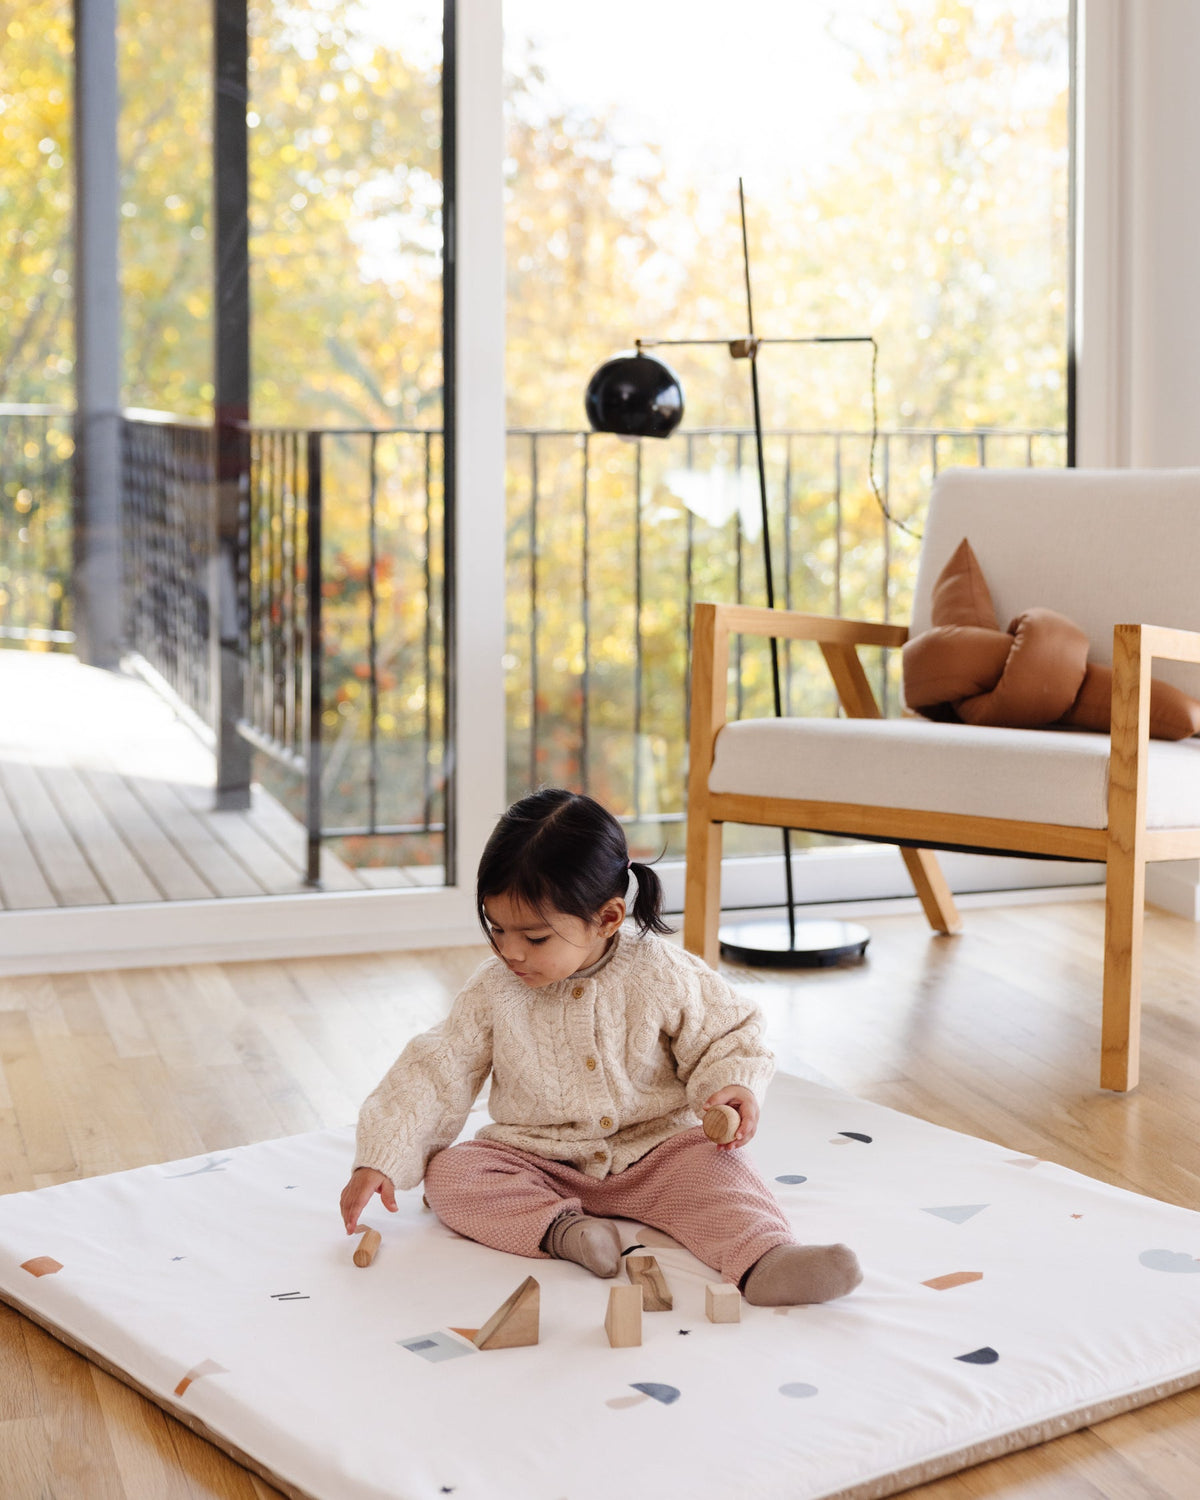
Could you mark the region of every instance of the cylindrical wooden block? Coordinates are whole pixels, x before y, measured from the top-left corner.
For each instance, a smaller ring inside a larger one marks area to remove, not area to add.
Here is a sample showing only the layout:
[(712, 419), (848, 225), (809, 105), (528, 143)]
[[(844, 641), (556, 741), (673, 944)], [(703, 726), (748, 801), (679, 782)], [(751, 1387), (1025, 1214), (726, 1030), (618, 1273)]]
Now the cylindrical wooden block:
[(358, 1246), (354, 1252), (353, 1257), (354, 1264), (361, 1268), (370, 1266), (381, 1242), (381, 1235), (379, 1231), (373, 1228), (368, 1228), (363, 1234)]
[(718, 1105), (706, 1110), (703, 1121), (703, 1129), (708, 1138), (718, 1144), (725, 1144), (733, 1140), (740, 1126), (740, 1116), (736, 1109), (728, 1105)]

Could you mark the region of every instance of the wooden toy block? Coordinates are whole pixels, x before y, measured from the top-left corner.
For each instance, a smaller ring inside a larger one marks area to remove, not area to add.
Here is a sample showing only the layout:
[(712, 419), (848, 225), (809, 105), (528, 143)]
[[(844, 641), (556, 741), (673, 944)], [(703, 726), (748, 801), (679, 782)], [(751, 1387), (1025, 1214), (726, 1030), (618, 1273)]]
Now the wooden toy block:
[(381, 1234), (377, 1229), (367, 1228), (363, 1233), (359, 1243), (353, 1254), (353, 1260), (355, 1265), (361, 1268), (370, 1267), (381, 1242)]
[(707, 1283), (706, 1288), (706, 1314), (709, 1321), (715, 1323), (740, 1323), (741, 1295), (737, 1287), (726, 1283)]
[(651, 1255), (628, 1255), (626, 1259), (627, 1272), (630, 1282), (641, 1286), (643, 1293), (643, 1309), (648, 1312), (671, 1310), (673, 1306), (673, 1298), (661, 1269), (655, 1257)]
[(706, 1111), (703, 1120), (703, 1129), (708, 1138), (718, 1144), (726, 1144), (733, 1140), (741, 1124), (739, 1112), (730, 1105), (716, 1105)]
[(540, 1286), (536, 1278), (528, 1277), (474, 1335), (473, 1342), (479, 1350), (492, 1350), (536, 1345), (539, 1339)]
[(611, 1347), (639, 1347), (642, 1343), (643, 1286), (639, 1284), (613, 1286), (610, 1291), (604, 1327)]

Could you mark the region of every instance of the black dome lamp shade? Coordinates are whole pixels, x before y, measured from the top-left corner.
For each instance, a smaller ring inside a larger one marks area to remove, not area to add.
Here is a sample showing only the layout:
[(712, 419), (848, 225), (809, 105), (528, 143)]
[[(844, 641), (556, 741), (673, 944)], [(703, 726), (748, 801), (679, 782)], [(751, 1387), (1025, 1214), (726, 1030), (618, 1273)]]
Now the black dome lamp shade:
[(626, 351), (606, 361), (592, 375), (585, 394), (586, 415), (593, 430), (625, 437), (667, 438), (682, 421), (684, 406), (682, 387), (675, 372), (664, 361), (639, 351)]

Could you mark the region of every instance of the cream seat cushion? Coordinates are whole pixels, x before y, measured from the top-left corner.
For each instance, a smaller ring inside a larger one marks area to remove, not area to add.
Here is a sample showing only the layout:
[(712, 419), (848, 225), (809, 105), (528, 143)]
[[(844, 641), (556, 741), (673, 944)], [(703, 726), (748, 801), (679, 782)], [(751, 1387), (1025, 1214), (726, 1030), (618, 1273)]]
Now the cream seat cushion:
[[(717, 738), (709, 792), (898, 808), (1091, 828), (1107, 827), (1109, 737), (1085, 732), (1017, 729), (938, 723), (906, 718), (869, 720), (815, 719), (748, 720), (726, 724)], [(1176, 742), (1150, 741), (1148, 767), (1147, 828), (1200, 827), (1200, 737)]]

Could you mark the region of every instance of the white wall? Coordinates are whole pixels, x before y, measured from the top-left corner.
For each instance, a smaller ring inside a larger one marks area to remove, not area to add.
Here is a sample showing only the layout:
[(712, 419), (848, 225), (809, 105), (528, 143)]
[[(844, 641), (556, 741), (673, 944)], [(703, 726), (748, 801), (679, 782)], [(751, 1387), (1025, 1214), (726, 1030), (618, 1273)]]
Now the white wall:
[[(1200, 276), (1196, 273), (1200, 240), (1200, 87), (1200, 0), (1080, 0), (1080, 46), (1077, 462), (1088, 467), (1172, 467), (1200, 465)], [(1147, 871), (1147, 900), (1200, 921), (1200, 860), (1152, 864)]]
[(1200, 278), (1197, 274), (1197, 248), (1200, 244), (1200, 87), (1200, 3), (1196, 0), (1082, 0), (1080, 20), (1080, 261), (1077, 458), (1080, 466), (1161, 467), (1200, 465)]

